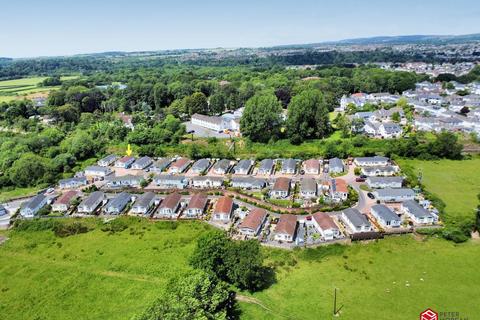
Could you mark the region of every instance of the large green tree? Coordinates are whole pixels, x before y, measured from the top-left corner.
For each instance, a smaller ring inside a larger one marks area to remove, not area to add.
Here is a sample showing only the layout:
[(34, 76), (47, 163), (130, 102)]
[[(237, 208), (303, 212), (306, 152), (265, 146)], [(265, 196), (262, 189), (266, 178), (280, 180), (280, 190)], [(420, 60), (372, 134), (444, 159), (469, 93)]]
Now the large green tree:
[(331, 132), (328, 107), (324, 97), (318, 90), (310, 89), (311, 90), (306, 90), (293, 97), (288, 107), (287, 131), (292, 143), (300, 143), (306, 139), (315, 138), (322, 138)]
[(168, 282), (167, 291), (139, 316), (135, 317), (136, 320), (204, 320), (213, 319), (217, 320), (233, 318), (233, 312), (235, 304), (234, 293), (230, 291), (227, 284), (219, 280), (214, 275), (198, 270)]
[(282, 110), (281, 104), (274, 94), (269, 93), (267, 94), (257, 94), (247, 101), (243, 115), (240, 121), (240, 129), (243, 135), (253, 141), (258, 142), (268, 142), (271, 138), (275, 138), (279, 135), (282, 122), (281, 114)]
[(185, 98), (185, 107), (189, 114), (192, 115), (196, 113), (203, 114), (207, 114), (208, 112), (208, 102), (206, 97), (203, 93), (199, 92), (196, 92), (191, 95)]

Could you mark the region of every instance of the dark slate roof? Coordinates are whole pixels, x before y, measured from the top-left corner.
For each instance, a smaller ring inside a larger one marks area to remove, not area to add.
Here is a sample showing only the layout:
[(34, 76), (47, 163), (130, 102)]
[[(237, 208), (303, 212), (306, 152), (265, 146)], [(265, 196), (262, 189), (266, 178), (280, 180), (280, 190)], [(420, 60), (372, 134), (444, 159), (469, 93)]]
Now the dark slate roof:
[(28, 208), (32, 210), (36, 209), (40, 204), (40, 203), (44, 201), (46, 197), (42, 194), (38, 194), (27, 202), (24, 206), (23, 208)]
[(295, 170), (296, 166), (296, 161), (293, 159), (286, 159), (282, 161), (282, 170)]
[(329, 167), (331, 168), (333, 167), (338, 168), (344, 168), (343, 161), (341, 159), (337, 158), (333, 158), (329, 160)]
[(265, 159), (260, 162), (259, 170), (264, 171), (268, 171), (270, 172), (272, 170), (274, 163), (272, 159)]
[(147, 156), (145, 156), (136, 160), (133, 164), (135, 166), (145, 167), (149, 165), (153, 162), (151, 158)]
[(104, 197), (104, 193), (100, 191), (96, 191), (92, 193), (85, 199), (84, 199), (80, 205), (82, 206), (86, 206), (90, 207), (94, 205), (98, 200), (99, 199)]
[(133, 206), (134, 207), (141, 207), (139, 208), (147, 207), (154, 198), (155, 196), (156, 195), (152, 192), (147, 192), (138, 197)]
[(201, 159), (197, 161), (192, 165), (191, 170), (202, 172), (206, 170), (210, 165), (210, 160), (208, 159)]
[(249, 170), (252, 165), (253, 165), (253, 161), (251, 160), (243, 159), (242, 161), (241, 159), (235, 167), (235, 171), (240, 170)]
[(379, 216), (385, 221), (400, 221), (400, 218), (390, 209), (384, 205), (380, 204), (378, 204), (371, 207), (372, 212), (374, 210), (377, 214)]
[(128, 203), (131, 199), (131, 195), (125, 192), (119, 193), (116, 197), (109, 201), (108, 205), (107, 203), (107, 208), (115, 208), (119, 210), (122, 210)]
[(348, 219), (353, 225), (357, 227), (366, 226), (371, 226), (371, 225), (367, 218), (356, 209), (352, 208), (348, 208), (344, 210), (343, 211), (343, 212)]
[(230, 160), (225, 159), (221, 159), (223, 160), (219, 160), (216, 164), (215, 162), (214, 169), (217, 170), (222, 170), (227, 171), (230, 166)]
[(433, 215), (428, 211), (417, 203), (416, 201), (412, 200), (408, 200), (404, 202), (403, 201), (402, 205), (407, 208), (408, 208), (411, 214), (418, 218), (427, 217), (432, 217)]

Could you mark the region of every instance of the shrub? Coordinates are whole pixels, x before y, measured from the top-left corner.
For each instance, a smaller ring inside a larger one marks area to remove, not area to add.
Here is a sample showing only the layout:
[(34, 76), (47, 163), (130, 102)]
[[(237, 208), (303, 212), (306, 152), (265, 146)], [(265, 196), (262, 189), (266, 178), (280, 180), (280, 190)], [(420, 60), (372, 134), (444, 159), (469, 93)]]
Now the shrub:
[(57, 225), (54, 229), (54, 232), (56, 236), (61, 237), (66, 237), (78, 234), (85, 233), (89, 232), (90, 231), (89, 227), (81, 222), (77, 221), (72, 222), (74, 223), (61, 223)]

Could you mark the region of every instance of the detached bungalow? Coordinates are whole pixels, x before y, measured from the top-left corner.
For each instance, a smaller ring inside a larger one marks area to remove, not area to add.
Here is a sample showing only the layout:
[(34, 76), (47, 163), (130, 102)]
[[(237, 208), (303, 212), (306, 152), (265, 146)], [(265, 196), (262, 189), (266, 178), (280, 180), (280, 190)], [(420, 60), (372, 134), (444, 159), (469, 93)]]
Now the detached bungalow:
[(271, 159), (265, 159), (260, 162), (259, 168), (257, 173), (261, 175), (269, 175), (273, 173), (274, 165), (274, 161)]
[(381, 226), (385, 228), (399, 227), (401, 224), (401, 219), (389, 208), (384, 205), (380, 204), (372, 206), (371, 211), (372, 214), (376, 219)]
[(134, 214), (146, 215), (150, 210), (158, 201), (155, 196), (156, 195), (152, 192), (147, 192), (138, 197), (138, 198), (135, 202), (130, 212)]
[(113, 172), (109, 167), (93, 166), (89, 166), (85, 169), (84, 173), (87, 178), (90, 178), (94, 180), (102, 180)]
[(415, 197), (415, 193), (412, 189), (406, 188), (395, 188), (397, 189), (390, 188), (386, 188), (384, 189), (379, 189), (374, 191), (374, 193), (377, 199), (381, 201), (388, 202), (402, 202), (408, 200), (413, 200)]
[(78, 198), (78, 192), (73, 190), (71, 190), (64, 193), (53, 203), (52, 207), (52, 211), (60, 212), (64, 212), (67, 211), (70, 207), (73, 200), (73, 199)]
[(255, 189), (257, 190), (262, 189), (266, 187), (266, 180), (260, 178), (246, 177), (233, 177), (231, 183), (232, 187), (234, 188), (251, 189)]
[(330, 182), (330, 196), (333, 201), (338, 202), (344, 201), (347, 200), (348, 196), (348, 189), (346, 181), (342, 179), (331, 179)]
[(297, 216), (290, 214), (282, 214), (280, 217), (275, 229), (275, 233), (274, 238), (277, 241), (281, 241), (292, 242), (294, 241), (297, 228)]
[(71, 178), (63, 179), (59, 180), (59, 187), (62, 189), (70, 189), (77, 188), (83, 186), (87, 184), (87, 178), (85, 177), (75, 177)]
[(332, 240), (340, 237), (341, 233), (338, 227), (333, 220), (327, 213), (319, 212), (312, 215), (312, 222), (314, 226), (325, 240)]
[(408, 200), (402, 203), (402, 209), (405, 214), (416, 224), (420, 225), (425, 224), (432, 224), (436, 222), (437, 218), (427, 210), (421, 206), (414, 200)]
[(344, 165), (342, 160), (338, 158), (333, 158), (329, 160), (329, 161), (328, 167), (329, 173), (333, 173), (336, 174), (344, 172)]
[(200, 159), (193, 164), (190, 170), (190, 172), (197, 174), (202, 174), (206, 172), (209, 169), (210, 165), (211, 164), (209, 159)]
[(198, 176), (196, 176), (191, 178), (191, 182), (193, 186), (193, 187), (198, 188), (206, 189), (207, 188), (221, 188), (223, 184), (224, 180), (222, 177), (199, 176)]
[(141, 183), (142, 180), (144, 180), (143, 177), (131, 175), (126, 175), (124, 176), (116, 176), (107, 178), (106, 182), (106, 186), (111, 188), (132, 187), (139, 187)]
[(396, 174), (397, 172), (397, 167), (391, 166), (378, 166), (376, 167), (362, 167), (361, 170), (362, 174), (366, 175), (367, 176), (392, 176)]
[(393, 177), (368, 177), (366, 180), (367, 185), (371, 188), (375, 189), (380, 188), (401, 188), (403, 183), (404, 178), (399, 176), (395, 176)]
[(216, 174), (224, 174), (228, 173), (231, 167), (231, 161), (226, 159), (223, 159), (214, 164), (213, 168), (213, 172)]
[(245, 175), (249, 174), (254, 164), (254, 161), (252, 160), (247, 160), (243, 159), (245, 160), (240, 160), (237, 165), (233, 168), (235, 174), (238, 174)]
[(372, 226), (368, 219), (356, 209), (350, 208), (349, 208), (342, 211), (342, 219), (345, 223), (351, 230), (353, 233), (366, 232), (372, 231)]
[(31, 218), (35, 216), (38, 212), (41, 209), (47, 204), (47, 200), (49, 200), (42, 194), (38, 194), (22, 205), (20, 212), (21, 215), (26, 218)]
[(358, 166), (362, 167), (369, 166), (387, 166), (389, 162), (389, 158), (380, 156), (375, 156), (373, 157), (358, 157), (354, 159), (354, 163)]
[(300, 189), (300, 193), (302, 197), (308, 199), (317, 197), (317, 182), (312, 178), (303, 178), (301, 181)]
[(201, 193), (197, 193), (192, 196), (184, 213), (186, 217), (191, 218), (198, 217), (204, 214), (205, 209), (207, 205), (208, 199), (208, 198), (205, 194)]
[(106, 199), (106, 197), (104, 193), (100, 191), (96, 191), (92, 193), (89, 196), (81, 202), (77, 209), (78, 213), (92, 214)]
[(183, 172), (187, 169), (191, 162), (189, 159), (185, 158), (180, 158), (176, 160), (170, 165), (169, 172), (172, 173), (181, 173)]
[(285, 159), (282, 161), (280, 173), (281, 172), (283, 174), (295, 174), (296, 172), (296, 160), (292, 159)]
[(173, 161), (169, 158), (161, 158), (153, 163), (153, 166), (149, 170), (155, 173), (160, 173), (164, 171), (170, 164)]
[(318, 160), (316, 159), (308, 159), (310, 160), (306, 160), (303, 164), (303, 167), (305, 174), (311, 174), (315, 175), (319, 174), (320, 170), (320, 164)]
[(270, 193), (271, 197), (274, 198), (285, 198), (289, 196), (291, 180), (289, 178), (283, 177), (278, 177), (275, 181), (275, 182)]
[(126, 192), (122, 192), (114, 197), (115, 198), (111, 199), (103, 209), (106, 214), (117, 215), (121, 213), (125, 209), (128, 204), (132, 200), (132, 196)]
[(215, 206), (214, 212), (213, 213), (212, 220), (216, 221), (220, 221), (225, 223), (230, 221), (231, 219), (233, 207), (233, 199), (227, 196), (222, 196), (224, 197), (219, 198)]
[(113, 164), (118, 158), (116, 155), (112, 154), (100, 159), (97, 163), (98, 165), (103, 167), (107, 167)]
[(184, 176), (167, 175), (169, 174), (165, 175), (158, 175), (154, 177), (154, 183), (158, 186), (165, 189), (183, 189), (187, 187), (188, 185), (188, 179)]
[(267, 210), (259, 208), (252, 209), (250, 212), (241, 223), (239, 226), (239, 232), (244, 235), (248, 237), (256, 237), (260, 232), (267, 218)]
[(153, 164), (153, 160), (149, 157), (147, 155), (136, 160), (132, 165), (132, 169), (138, 170), (142, 170), (145, 169)]
[(121, 158), (117, 160), (116, 159), (114, 166), (118, 168), (122, 168), (126, 169), (130, 168), (133, 163), (135, 162), (135, 158), (131, 156), (125, 156)]
[(161, 203), (159, 208), (156, 214), (154, 215), (157, 217), (172, 218), (176, 218), (178, 216), (178, 212), (181, 206), (181, 198), (180, 194), (176, 193), (172, 193), (167, 196)]

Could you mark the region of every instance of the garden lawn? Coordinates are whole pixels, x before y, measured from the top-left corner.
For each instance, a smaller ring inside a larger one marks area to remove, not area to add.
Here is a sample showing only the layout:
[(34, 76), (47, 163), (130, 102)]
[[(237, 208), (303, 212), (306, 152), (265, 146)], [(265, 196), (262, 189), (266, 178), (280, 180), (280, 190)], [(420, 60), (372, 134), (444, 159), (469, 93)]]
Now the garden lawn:
[(446, 205), (445, 211), (448, 215), (455, 216), (473, 216), (474, 210), (478, 203), (477, 195), (480, 193), (480, 156), (469, 160), (456, 161), (452, 160), (424, 161), (418, 160), (398, 160), (401, 167), (410, 167), (417, 176), (421, 171), (422, 177), (422, 182), (428, 191), (439, 197)]

